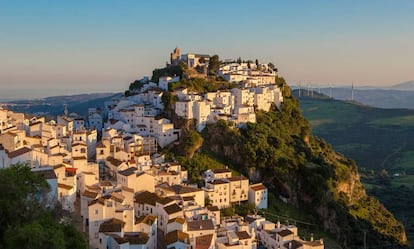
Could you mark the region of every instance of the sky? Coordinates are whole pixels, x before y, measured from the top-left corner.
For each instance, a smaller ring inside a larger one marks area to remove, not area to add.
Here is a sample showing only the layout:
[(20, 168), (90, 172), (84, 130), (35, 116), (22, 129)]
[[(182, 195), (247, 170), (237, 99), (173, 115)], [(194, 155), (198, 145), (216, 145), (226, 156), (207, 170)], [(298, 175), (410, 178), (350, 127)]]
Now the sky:
[(380, 0), (348, 1), (284, 1), (270, 0), (254, 1), (248, 0), (170, 1), (102, 0), (98, 1), (76, 0), (67, 1), (21, 0), (6, 1), (0, 0), (0, 95), (15, 94), (49, 95), (56, 92), (102, 92), (126, 90), (131, 82), (144, 76), (151, 76), (153, 69), (165, 66), (173, 49), (178, 45), (182, 52), (217, 54), (223, 59), (238, 58), (271, 62), (277, 66), (280, 74), (292, 85), (310, 83), (318, 85), (346, 85), (354, 82), (355, 86), (386, 86), (414, 79), (414, 0), (384, 1)]

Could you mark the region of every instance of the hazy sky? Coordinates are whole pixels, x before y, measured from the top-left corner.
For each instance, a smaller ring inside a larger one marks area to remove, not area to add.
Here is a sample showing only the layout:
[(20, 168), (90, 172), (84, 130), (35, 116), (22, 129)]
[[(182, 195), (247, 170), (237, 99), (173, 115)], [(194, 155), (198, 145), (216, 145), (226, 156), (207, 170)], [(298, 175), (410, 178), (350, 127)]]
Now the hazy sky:
[(32, 1), (0, 1), (0, 88), (42, 88), (95, 89), (99, 91), (113, 90), (124, 91), (132, 80), (146, 76), (150, 76), (153, 68), (164, 66), (175, 46), (179, 46), (184, 53), (191, 52), (219, 54), (221, 59), (232, 58), (257, 59), (261, 62), (273, 62), (279, 69), (279, 73), (294, 85), (299, 81), (326, 84), (350, 84), (353, 80), (356, 85), (388, 85), (414, 79), (414, 0), (317, 1), (244, 1), (238, 0), (178, 1), (114, 1), (73, 1)]

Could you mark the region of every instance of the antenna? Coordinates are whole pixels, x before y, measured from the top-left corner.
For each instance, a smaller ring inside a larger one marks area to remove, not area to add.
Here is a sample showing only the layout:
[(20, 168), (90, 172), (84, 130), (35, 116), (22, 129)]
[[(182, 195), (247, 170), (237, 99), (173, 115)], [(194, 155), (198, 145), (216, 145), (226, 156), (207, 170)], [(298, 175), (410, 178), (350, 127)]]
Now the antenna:
[(67, 104), (64, 104), (64, 115), (67, 116), (68, 116), (68, 113)]

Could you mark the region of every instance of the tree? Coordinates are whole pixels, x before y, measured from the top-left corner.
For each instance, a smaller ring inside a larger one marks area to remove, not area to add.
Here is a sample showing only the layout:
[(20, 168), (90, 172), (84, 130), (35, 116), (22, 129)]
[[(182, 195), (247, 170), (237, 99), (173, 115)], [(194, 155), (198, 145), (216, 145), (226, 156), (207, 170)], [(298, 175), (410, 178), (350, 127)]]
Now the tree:
[(42, 248), (87, 248), (86, 240), (82, 236), (72, 225), (65, 225), (58, 222), (59, 217), (55, 217), (54, 213), (60, 213), (56, 210), (50, 210), (43, 206), (40, 201), (45, 197), (50, 187), (46, 181), (42, 176), (33, 174), (28, 166), (20, 163), (5, 169), (0, 169), (0, 207), (0, 249), (7, 248), (29, 248), (33, 249)]
[(0, 225), (0, 235), (3, 235), (7, 227), (17, 223), (22, 223), (37, 216), (42, 208), (36, 198), (38, 198), (38, 194), (48, 189), (48, 185), (46, 181), (39, 176), (33, 174), (28, 166), (21, 164), (16, 165), (5, 169), (0, 170), (0, 189), (2, 189), (0, 197)]
[(259, 62), (257, 58), (255, 61), (256, 66), (260, 65), (259, 64)]
[(209, 75), (215, 75), (217, 71), (218, 71), (220, 67), (220, 62), (219, 57), (218, 55), (214, 55), (210, 58), (208, 70)]

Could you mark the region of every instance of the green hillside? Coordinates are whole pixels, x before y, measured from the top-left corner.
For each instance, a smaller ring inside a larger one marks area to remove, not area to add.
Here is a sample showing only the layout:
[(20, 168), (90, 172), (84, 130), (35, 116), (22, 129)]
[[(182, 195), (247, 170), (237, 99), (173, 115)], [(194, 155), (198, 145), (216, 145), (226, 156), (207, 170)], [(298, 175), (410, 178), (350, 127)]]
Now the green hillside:
[(355, 160), (360, 168), (379, 170), (384, 169), (391, 173), (402, 173), (405, 171), (412, 172), (414, 168), (414, 110), (402, 109), (383, 109), (360, 105), (356, 103), (325, 99), (300, 98), (302, 113), (310, 122), (313, 132), (326, 140), (339, 152)]
[(376, 196), (398, 219), (402, 221), (406, 228), (408, 238), (411, 242), (414, 238), (414, 202), (411, 197), (414, 193), (414, 110), (400, 109), (381, 109), (361, 105), (357, 103), (317, 98), (301, 98), (300, 103), (303, 114), (309, 121), (315, 134), (331, 143), (334, 149), (348, 157), (355, 159), (359, 167), (362, 177), (361, 179), (369, 194)]
[[(171, 156), (179, 160), (182, 165), (188, 168), (190, 178), (195, 181), (199, 180), (203, 171), (207, 168), (224, 164), (256, 181), (263, 181), (269, 188), (275, 201), (280, 196), (286, 199), (291, 210), (298, 210), (302, 213), (288, 212), (283, 205), (271, 203), (271, 211), (283, 215), (297, 214), (297, 219), (306, 221), (314, 225), (311, 231), (320, 229), (332, 235), (335, 240), (344, 248), (362, 248), (364, 231), (368, 231), (367, 240), (370, 246), (377, 248), (389, 248), (406, 242), (406, 238), (404, 228), (383, 205), (374, 198), (367, 196), (359, 178), (359, 174), (355, 162), (334, 151), (330, 145), (312, 134), (308, 121), (302, 116), (298, 101), (292, 95), (291, 90), (282, 78), (278, 78), (278, 83), (283, 90), (284, 101), (280, 110), (275, 108), (269, 112), (257, 111), (257, 124), (248, 123), (246, 127), (238, 129), (231, 123), (223, 121), (208, 125), (200, 135), (194, 131), (190, 122), (180, 126), (184, 128), (179, 144), (169, 150)], [(171, 120), (177, 120), (172, 111)]]

